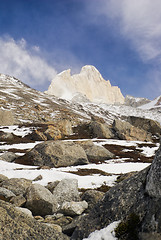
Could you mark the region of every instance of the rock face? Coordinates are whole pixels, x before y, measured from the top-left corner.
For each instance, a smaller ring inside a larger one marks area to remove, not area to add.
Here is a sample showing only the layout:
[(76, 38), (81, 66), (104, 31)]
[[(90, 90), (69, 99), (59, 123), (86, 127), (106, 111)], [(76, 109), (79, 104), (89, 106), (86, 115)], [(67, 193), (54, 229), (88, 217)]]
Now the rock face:
[(77, 144), (72, 142), (54, 141), (48, 141), (39, 144), (35, 146), (32, 150), (27, 153), (24, 156), (17, 159), (16, 162), (28, 165), (37, 165), (42, 166), (57, 167), (77, 165), (85, 164), (89, 163), (85, 152), (83, 148)]
[(123, 104), (124, 102), (124, 98), (119, 88), (111, 85), (109, 81), (105, 81), (97, 69), (93, 66), (84, 66), (79, 74), (76, 74), (71, 76), (70, 71), (70, 69), (65, 71), (64, 71), (56, 76), (53, 80), (46, 93), (52, 95), (69, 100), (73, 98), (75, 94), (80, 93), (86, 96), (91, 102), (101, 103), (106, 103), (110, 104), (119, 103)]
[[(109, 190), (105, 195), (102, 200), (97, 203), (92, 209), (89, 214), (82, 218), (81, 221), (71, 237), (72, 240), (78, 240), (82, 239), (86, 237), (92, 232), (103, 228), (115, 221), (121, 220), (122, 221), (126, 221), (132, 214), (136, 216), (139, 220), (134, 233), (138, 233), (138, 238), (133, 238), (135, 239), (146, 240), (161, 239), (161, 211), (160, 207), (161, 195), (161, 154), (161, 147), (160, 147), (151, 166), (147, 168), (127, 179), (121, 182), (117, 185)], [(127, 234), (123, 239), (128, 240), (130, 239)]]
[(35, 239), (42, 240), (46, 239), (57, 240), (65, 240), (69, 239), (68, 237), (52, 228), (53, 227), (38, 222), (31, 217), (27, 216), (27, 214), (23, 213), (18, 209), (17, 209), (10, 204), (3, 201), (0, 201), (1, 216), (0, 221), (0, 239), (25, 239), (23, 240), (31, 239)]
[(161, 145), (158, 151), (157, 151), (156, 155), (149, 172), (147, 178), (146, 190), (150, 196), (158, 198), (161, 198)]

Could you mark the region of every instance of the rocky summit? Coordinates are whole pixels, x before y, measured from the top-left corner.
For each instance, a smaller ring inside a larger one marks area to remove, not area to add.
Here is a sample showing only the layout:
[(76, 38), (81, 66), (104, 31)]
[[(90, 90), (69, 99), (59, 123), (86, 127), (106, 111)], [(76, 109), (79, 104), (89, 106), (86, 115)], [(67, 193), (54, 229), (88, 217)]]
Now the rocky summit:
[(5, 240), (13, 239), (36, 240), (56, 239), (61, 240), (80, 240), (84, 239), (109, 240), (161, 240), (161, 214), (160, 210), (161, 196), (161, 149), (160, 145), (161, 125), (160, 96), (153, 101), (145, 99), (128, 96), (124, 99), (118, 87), (111, 86), (109, 81), (105, 81), (97, 70), (92, 66), (86, 66), (82, 68), (81, 73), (71, 76), (69, 70), (57, 75), (51, 84), (47, 93), (43, 93), (31, 88), (16, 78), (2, 74), (0, 74), (0, 239)]
[(82, 67), (81, 72), (77, 74), (71, 76), (71, 69), (67, 70), (60, 73), (53, 79), (51, 84), (46, 92), (47, 93), (51, 95), (54, 95), (58, 97), (67, 99), (68, 100), (72, 100), (72, 98), (76, 99), (76, 95), (80, 94), (80, 93), (92, 102), (101, 103), (109, 103), (107, 104), (120, 103), (120, 104), (124, 103), (124, 98), (120, 90), (117, 86), (111, 86), (110, 81), (105, 81), (97, 69), (93, 66), (91, 66), (87, 65), (87, 66)]

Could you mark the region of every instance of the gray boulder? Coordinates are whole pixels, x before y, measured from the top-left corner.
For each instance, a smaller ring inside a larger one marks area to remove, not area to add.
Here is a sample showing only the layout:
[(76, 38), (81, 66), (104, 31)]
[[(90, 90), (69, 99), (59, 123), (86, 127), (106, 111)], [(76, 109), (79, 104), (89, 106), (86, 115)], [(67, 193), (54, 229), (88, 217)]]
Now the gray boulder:
[(24, 213), (10, 204), (3, 201), (0, 201), (1, 216), (0, 219), (0, 239), (23, 239), (25, 240), (30, 239), (45, 240), (43, 239), (58, 240), (69, 240), (69, 238), (65, 235), (59, 232), (55, 229), (50, 226), (44, 224), (37, 221), (33, 218)]
[(73, 202), (64, 202), (61, 207), (59, 211), (63, 213), (65, 215), (71, 216), (73, 217), (79, 215), (81, 215), (88, 207), (88, 203), (85, 201), (76, 202), (72, 201)]
[(77, 201), (75, 202), (80, 201), (80, 198), (78, 190), (78, 180), (74, 179), (64, 179), (59, 182), (59, 183), (55, 188), (53, 192), (54, 197), (59, 204), (62, 205), (64, 202)]
[(55, 141), (48, 141), (39, 144), (35, 146), (32, 150), (28, 152), (23, 156), (17, 159), (15, 163), (20, 163), (24, 164), (35, 165), (43, 166), (43, 165), (51, 167), (58, 167), (87, 164), (89, 163), (85, 152), (83, 148), (79, 145), (73, 142)]
[(26, 193), (27, 188), (32, 184), (32, 181), (31, 180), (20, 178), (22, 179), (18, 178), (13, 178), (6, 180), (1, 183), (0, 186), (7, 189), (11, 191), (16, 195), (25, 195)]
[(39, 184), (33, 184), (28, 188), (27, 192), (26, 197), (27, 198), (26, 207), (31, 210), (34, 215), (38, 215), (43, 216), (52, 214), (57, 211), (58, 205), (55, 199), (50, 191), (44, 187)]

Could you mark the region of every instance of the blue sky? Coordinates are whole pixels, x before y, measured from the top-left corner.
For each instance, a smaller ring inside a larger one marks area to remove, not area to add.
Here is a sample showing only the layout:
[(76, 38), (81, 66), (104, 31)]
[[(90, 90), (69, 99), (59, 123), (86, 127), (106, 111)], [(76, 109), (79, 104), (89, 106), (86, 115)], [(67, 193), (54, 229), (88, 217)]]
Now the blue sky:
[(138, 97), (144, 97), (153, 99), (161, 94), (161, 0), (142, 0), (136, 1), (122, 0), (118, 1), (114, 0), (14, 0), (0, 0), (0, 72), (15, 76), (35, 89), (43, 91), (47, 89), (55, 74), (71, 67), (73, 73), (78, 73), (83, 65), (94, 65), (106, 80), (110, 80), (111, 84), (119, 86), (124, 96), (128, 94)]

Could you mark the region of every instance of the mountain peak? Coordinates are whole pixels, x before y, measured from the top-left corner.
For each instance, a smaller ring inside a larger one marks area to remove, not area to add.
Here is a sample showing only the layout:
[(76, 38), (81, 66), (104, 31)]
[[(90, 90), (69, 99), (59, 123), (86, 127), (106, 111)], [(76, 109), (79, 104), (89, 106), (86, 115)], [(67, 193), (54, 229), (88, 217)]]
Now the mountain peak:
[(111, 86), (110, 81), (106, 81), (95, 67), (91, 65), (87, 65), (83, 67), (82, 68), (79, 74), (76, 74), (71, 76), (71, 72), (70, 69), (64, 71), (60, 73), (53, 79), (51, 84), (46, 92), (47, 94), (54, 95), (58, 97), (68, 99), (66, 100), (71, 100), (76, 93), (80, 93), (87, 97), (91, 102), (102, 103), (106, 103), (110, 104), (119, 103), (123, 104), (124, 102), (124, 98), (119, 88), (115, 86)]

